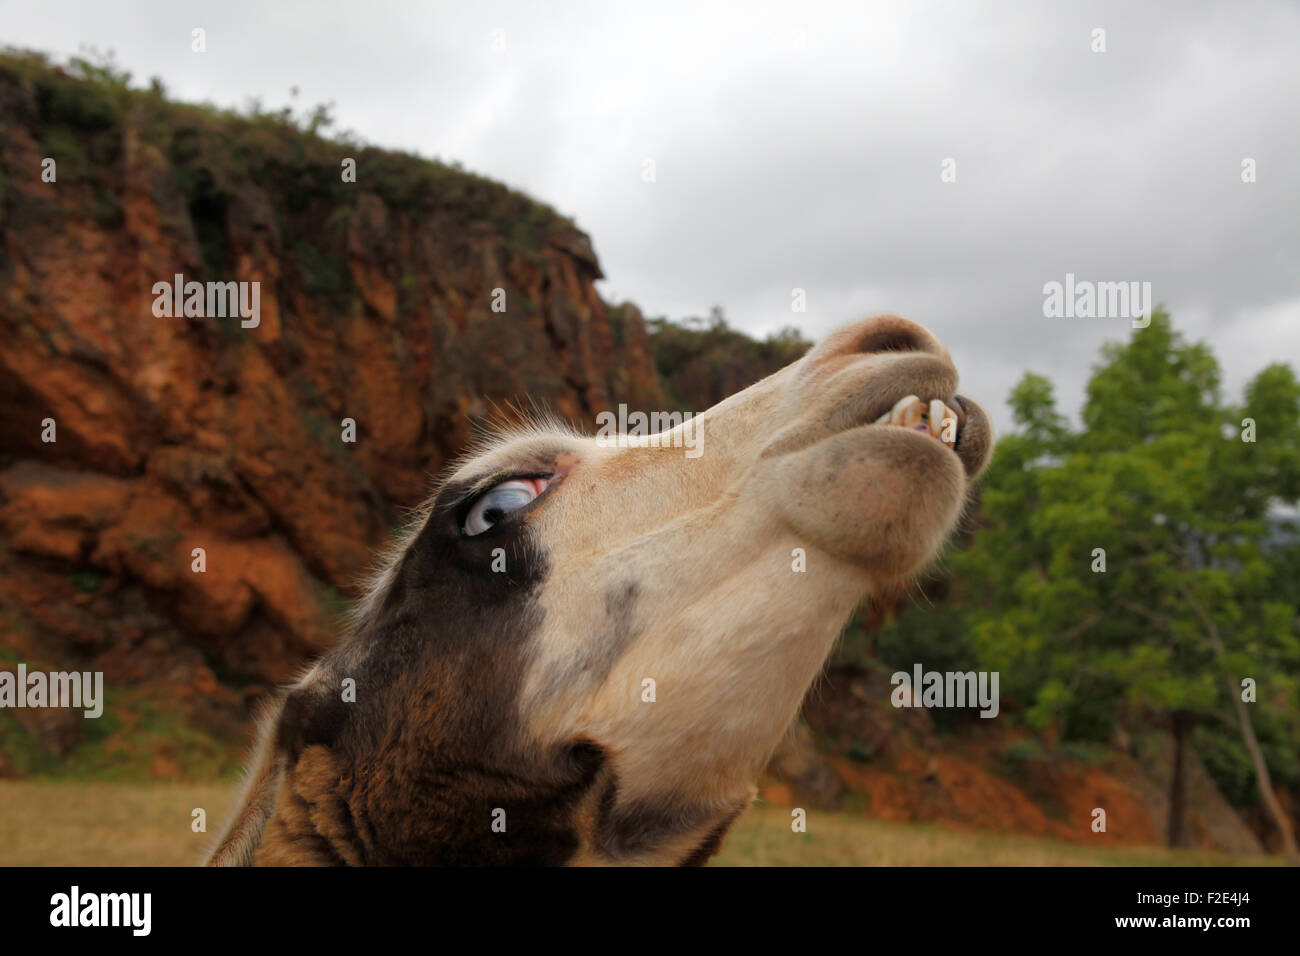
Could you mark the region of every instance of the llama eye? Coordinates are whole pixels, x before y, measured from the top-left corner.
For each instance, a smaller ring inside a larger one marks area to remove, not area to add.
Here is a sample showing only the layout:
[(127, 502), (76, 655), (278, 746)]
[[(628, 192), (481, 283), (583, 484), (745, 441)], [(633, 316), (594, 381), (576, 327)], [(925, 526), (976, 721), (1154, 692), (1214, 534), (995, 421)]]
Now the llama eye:
[(510, 479), (495, 486), (477, 499), (466, 516), (462, 532), (468, 537), (484, 533), (509, 514), (526, 506), (538, 497), (549, 483), (548, 479), (540, 478)]

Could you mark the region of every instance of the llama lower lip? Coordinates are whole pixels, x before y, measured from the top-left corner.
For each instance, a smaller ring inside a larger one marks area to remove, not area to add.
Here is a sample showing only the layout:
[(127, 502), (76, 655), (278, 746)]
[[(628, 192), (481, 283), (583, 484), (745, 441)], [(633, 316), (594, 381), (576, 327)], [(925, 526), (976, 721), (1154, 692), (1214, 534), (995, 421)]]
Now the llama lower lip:
[(930, 434), (930, 430), (928, 426), (924, 425), (915, 426), (903, 430), (918, 432), (933, 441), (941, 445), (955, 455), (959, 455), (954, 443), (950, 443), (937, 436)]

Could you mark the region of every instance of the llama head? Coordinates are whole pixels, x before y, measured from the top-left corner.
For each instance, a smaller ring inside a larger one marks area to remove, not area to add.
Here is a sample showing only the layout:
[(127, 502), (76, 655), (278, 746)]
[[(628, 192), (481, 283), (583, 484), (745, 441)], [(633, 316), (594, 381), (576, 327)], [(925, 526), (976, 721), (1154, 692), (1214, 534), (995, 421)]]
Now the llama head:
[(359, 609), (352, 635), (291, 689), (267, 722), (244, 804), (211, 859), (217, 863), (622, 863), (703, 861), (752, 798), (754, 783), (859, 601), (895, 593), (937, 556), (991, 450), (991, 430), (982, 409), (956, 392), (957, 374), (944, 348), (924, 327), (889, 315), (845, 327), (792, 365), (665, 433), (610, 442), (544, 426), (509, 435), (481, 448), (445, 478)]

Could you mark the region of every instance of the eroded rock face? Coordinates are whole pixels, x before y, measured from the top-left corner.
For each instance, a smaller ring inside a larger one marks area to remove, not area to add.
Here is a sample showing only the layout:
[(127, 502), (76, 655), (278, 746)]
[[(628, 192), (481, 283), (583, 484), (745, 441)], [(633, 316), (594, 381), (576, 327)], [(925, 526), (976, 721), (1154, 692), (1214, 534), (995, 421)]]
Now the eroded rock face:
[[(553, 213), (498, 185), (414, 158), (338, 146), (275, 124), (233, 120), (163, 102), (96, 111), (95, 89), (65, 76), (24, 74), (0, 64), (0, 644), (5, 656), (45, 666), (104, 670), (109, 688), (151, 688), (185, 704), (185, 715), (215, 728), (237, 727), (258, 690), (285, 679), (332, 640), (336, 617), (406, 509), (424, 498), (428, 480), (472, 438), (474, 421), (515, 405), (547, 407), (583, 425), (620, 401), (642, 408), (662, 405), (646, 328), (634, 307), (607, 308), (594, 289), (600, 269), (586, 237)], [(185, 280), (260, 282), (260, 324), (243, 329), (237, 317), (155, 317), (153, 285)], [(340, 159), (357, 158), (357, 182), (340, 182)], [(57, 182), (41, 181), (45, 157), (57, 159)], [(344, 419), (355, 421), (355, 442), (344, 442)], [(409, 201), (393, 183), (410, 179)]]

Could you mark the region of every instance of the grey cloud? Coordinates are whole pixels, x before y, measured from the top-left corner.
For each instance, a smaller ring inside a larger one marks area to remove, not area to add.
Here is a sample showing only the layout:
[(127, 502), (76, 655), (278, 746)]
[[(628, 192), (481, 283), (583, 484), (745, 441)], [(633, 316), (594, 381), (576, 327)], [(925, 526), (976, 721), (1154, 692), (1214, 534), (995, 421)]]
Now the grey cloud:
[[(157, 72), (177, 94), (237, 105), (252, 95), (278, 106), (296, 84), (303, 104), (334, 100), (339, 123), (373, 142), (447, 159), (518, 186), (577, 219), (592, 236), (605, 269), (607, 294), (633, 299), (650, 315), (704, 314), (716, 302), (738, 326), (759, 334), (793, 323), (815, 336), (861, 314), (895, 310), (927, 324), (945, 339), (963, 371), (964, 385), (1008, 424), (1002, 400), (1023, 369), (1039, 370), (1059, 382), (1064, 409), (1075, 412), (1100, 342), (1130, 334), (1125, 320), (1043, 318), (1041, 285), (1073, 272), (1082, 278), (1147, 280), (1186, 333), (1212, 342), (1232, 389), (1274, 358), (1300, 362), (1300, 146), (1300, 8), (1280, 0), (1175, 3), (745, 4), (566, 4), (386, 5), (333, 2), (302, 5), (136, 3), (129, 18), (110, 5), (49, 2), (6, 10), (5, 41), (69, 54), (82, 41), (116, 50), (119, 61), (142, 79)], [(209, 54), (189, 53), (191, 27), (208, 29)], [(793, 287), (807, 289), (809, 312), (790, 313)], [(1258, 162), (1258, 183), (1240, 183), (1242, 158)], [(1094, 26), (1107, 30), (1107, 53), (1088, 48)], [(957, 160), (957, 183), (940, 182), (940, 162)], [(646, 158), (656, 161), (657, 182), (640, 180)], [(491, 47), (498, 28), (506, 49)]]

